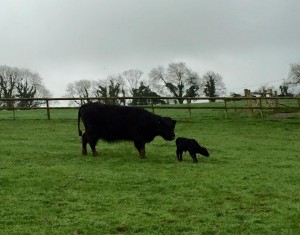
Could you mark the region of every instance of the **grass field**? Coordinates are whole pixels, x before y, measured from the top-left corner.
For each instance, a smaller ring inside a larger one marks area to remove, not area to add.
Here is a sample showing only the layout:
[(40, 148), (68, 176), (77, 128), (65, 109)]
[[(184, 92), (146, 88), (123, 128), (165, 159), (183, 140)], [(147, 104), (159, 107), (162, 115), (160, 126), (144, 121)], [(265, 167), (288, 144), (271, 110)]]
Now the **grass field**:
[(162, 110), (155, 113), (173, 117), (177, 120), (176, 135), (195, 138), (210, 151), (211, 156), (207, 158), (198, 156), (199, 164), (193, 164), (189, 155), (185, 153), (183, 162), (177, 162), (174, 141), (168, 142), (159, 137), (146, 146), (147, 159), (140, 159), (132, 143), (124, 142), (110, 144), (100, 141), (97, 148), (102, 156), (97, 158), (91, 157), (91, 150), (86, 158), (81, 155), (81, 144), (78, 136), (75, 110), (56, 110), (51, 113), (52, 120), (46, 120), (46, 111), (16, 111), (16, 120), (12, 120), (11, 112), (0, 111), (0, 234), (300, 234), (300, 118), (294, 118), (275, 120), (266, 120), (259, 118), (233, 118), (225, 119), (223, 111), (203, 110), (193, 111), (191, 120), (186, 110)]

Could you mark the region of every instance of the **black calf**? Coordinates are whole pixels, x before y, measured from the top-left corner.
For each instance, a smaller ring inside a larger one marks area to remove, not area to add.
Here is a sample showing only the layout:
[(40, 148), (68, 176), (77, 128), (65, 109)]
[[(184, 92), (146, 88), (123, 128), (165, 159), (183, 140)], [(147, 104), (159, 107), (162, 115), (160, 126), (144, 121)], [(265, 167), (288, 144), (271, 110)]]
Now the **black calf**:
[(197, 141), (195, 139), (191, 139), (179, 137), (179, 138), (176, 139), (176, 144), (177, 148), (176, 152), (178, 160), (181, 161), (182, 161), (182, 153), (188, 151), (193, 160), (194, 164), (198, 162), (196, 155), (196, 153), (199, 153), (204, 156), (209, 157), (209, 153), (207, 149), (199, 145)]

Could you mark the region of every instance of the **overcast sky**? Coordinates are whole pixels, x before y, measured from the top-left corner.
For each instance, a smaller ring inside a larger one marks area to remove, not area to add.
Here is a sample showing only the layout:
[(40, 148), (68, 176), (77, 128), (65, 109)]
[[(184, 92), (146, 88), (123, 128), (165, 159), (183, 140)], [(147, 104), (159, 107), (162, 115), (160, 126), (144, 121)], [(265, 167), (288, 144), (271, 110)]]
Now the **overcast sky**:
[(44, 80), (46, 87), (53, 93), (54, 97), (64, 96), (67, 84), (82, 79), (94, 80), (103, 79), (112, 74), (117, 74), (129, 69), (143, 70), (145, 79), (151, 69), (161, 65), (166, 67), (170, 62), (183, 62), (201, 76), (208, 71), (213, 71), (222, 75), (228, 92), (241, 93), (244, 88), (255, 89), (262, 85), (277, 87), (288, 74), (291, 63), (300, 63), (300, 0), (295, 0), (0, 0), (0, 65), (5, 65), (26, 68), (39, 73)]

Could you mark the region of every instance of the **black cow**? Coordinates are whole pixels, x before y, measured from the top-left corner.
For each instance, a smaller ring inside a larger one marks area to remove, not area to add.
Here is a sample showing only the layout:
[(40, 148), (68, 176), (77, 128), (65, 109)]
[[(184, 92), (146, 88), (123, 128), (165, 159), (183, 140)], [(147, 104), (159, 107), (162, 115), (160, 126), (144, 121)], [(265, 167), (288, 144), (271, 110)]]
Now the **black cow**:
[(179, 137), (179, 138), (176, 139), (176, 144), (177, 148), (176, 152), (178, 160), (181, 161), (182, 161), (182, 153), (188, 151), (193, 160), (194, 164), (198, 162), (196, 155), (196, 153), (199, 153), (207, 157), (209, 157), (209, 153), (207, 149), (199, 145), (199, 144), (195, 139), (191, 139)]
[[(136, 148), (139, 152), (141, 158), (145, 158), (145, 144), (151, 142), (156, 136), (160, 136), (169, 141), (173, 140), (175, 137), (174, 130), (176, 121), (168, 117), (163, 117), (153, 114), (142, 108), (115, 105), (111, 105), (96, 103), (88, 103), (81, 106), (78, 113), (78, 126), (79, 136), (82, 136), (82, 153), (83, 155), (87, 155), (87, 151), (86, 147), (88, 142), (92, 150), (94, 157), (99, 155), (95, 149), (97, 141), (101, 139), (111, 142), (111, 141), (126, 140), (133, 141)], [(82, 131), (80, 129), (80, 118), (81, 118), (85, 127), (85, 133), (82, 135)]]

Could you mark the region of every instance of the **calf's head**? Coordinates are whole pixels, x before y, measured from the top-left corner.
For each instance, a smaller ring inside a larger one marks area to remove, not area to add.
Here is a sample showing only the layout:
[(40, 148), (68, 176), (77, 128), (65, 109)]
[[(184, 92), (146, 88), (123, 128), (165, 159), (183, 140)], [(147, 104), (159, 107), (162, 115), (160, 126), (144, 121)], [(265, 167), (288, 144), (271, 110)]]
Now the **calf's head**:
[(170, 141), (175, 139), (175, 134), (174, 132), (176, 121), (168, 117), (159, 117), (158, 122), (158, 134), (164, 138), (165, 140), (169, 140)]
[(209, 157), (209, 153), (207, 149), (204, 147), (200, 147), (198, 150), (200, 154), (204, 156)]

